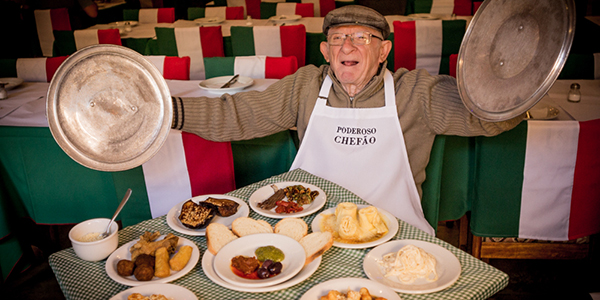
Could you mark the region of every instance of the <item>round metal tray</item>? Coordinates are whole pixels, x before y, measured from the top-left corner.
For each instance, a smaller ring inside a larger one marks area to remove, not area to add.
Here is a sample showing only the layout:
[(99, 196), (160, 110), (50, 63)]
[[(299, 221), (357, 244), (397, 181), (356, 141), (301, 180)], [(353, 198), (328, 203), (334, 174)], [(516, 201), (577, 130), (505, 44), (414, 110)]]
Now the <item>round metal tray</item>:
[(472, 113), (481, 119), (489, 121), (502, 121), (521, 115), (536, 104), (552, 86), (563, 67), (572, 44), (575, 28), (575, 6), (573, 0), (547, 0), (533, 1), (511, 0), (486, 0), (480, 7), (470, 23), (462, 42), (457, 62), (457, 79), (459, 92), (463, 102)]
[(138, 53), (128, 48), (112, 45), (95, 45), (80, 50), (67, 58), (57, 71), (52, 80), (48, 91), (46, 107), (49, 127), (54, 138), (66, 154), (82, 165), (92, 169), (103, 171), (120, 171), (134, 168), (144, 163), (156, 154), (168, 136), (172, 119), (172, 104), (169, 90), (164, 79), (155, 66)]

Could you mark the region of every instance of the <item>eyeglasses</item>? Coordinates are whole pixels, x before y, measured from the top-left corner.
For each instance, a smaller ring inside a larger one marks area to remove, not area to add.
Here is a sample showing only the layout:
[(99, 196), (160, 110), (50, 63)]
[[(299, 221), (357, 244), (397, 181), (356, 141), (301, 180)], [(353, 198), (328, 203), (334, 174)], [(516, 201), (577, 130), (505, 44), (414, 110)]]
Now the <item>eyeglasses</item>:
[(379, 37), (368, 32), (356, 32), (351, 34), (335, 33), (328, 36), (328, 43), (334, 46), (338, 46), (342, 45), (345, 41), (348, 36), (354, 45), (367, 45), (371, 43), (372, 37), (378, 38), (383, 41), (383, 39)]

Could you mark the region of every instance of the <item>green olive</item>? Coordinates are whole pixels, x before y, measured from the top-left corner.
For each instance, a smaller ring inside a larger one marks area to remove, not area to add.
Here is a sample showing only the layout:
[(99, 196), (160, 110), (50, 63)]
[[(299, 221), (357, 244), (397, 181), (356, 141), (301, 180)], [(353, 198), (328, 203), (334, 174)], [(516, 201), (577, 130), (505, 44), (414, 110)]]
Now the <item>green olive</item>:
[(273, 246), (263, 246), (265, 247), (260, 247), (256, 249), (255, 254), (257, 258), (260, 261), (271, 260), (274, 262), (280, 262), (284, 260), (285, 256), (283, 252), (279, 249)]

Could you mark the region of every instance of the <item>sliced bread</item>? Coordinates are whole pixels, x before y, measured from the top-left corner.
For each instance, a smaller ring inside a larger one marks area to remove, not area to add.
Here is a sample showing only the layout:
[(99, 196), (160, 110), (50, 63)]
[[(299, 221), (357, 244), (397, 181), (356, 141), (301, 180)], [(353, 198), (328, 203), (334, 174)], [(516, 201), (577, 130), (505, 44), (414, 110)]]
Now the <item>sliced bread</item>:
[(330, 249), (333, 244), (333, 237), (330, 231), (323, 232), (314, 232), (303, 237), (299, 242), (303, 247), (306, 253), (306, 257), (305, 266), (328, 250)]
[(263, 220), (257, 220), (247, 217), (241, 217), (234, 220), (232, 224), (232, 229), (233, 233), (240, 237), (241, 237), (253, 234), (262, 233), (273, 233), (273, 229), (271, 225), (267, 222)]
[(206, 228), (207, 247), (210, 252), (215, 256), (219, 250), (225, 245), (234, 240), (238, 238), (228, 227), (222, 224), (216, 223), (210, 223)]
[(285, 235), (294, 239), (299, 242), (303, 237), (307, 235), (308, 231), (308, 227), (305, 221), (301, 219), (297, 218), (284, 218), (277, 223), (274, 227), (274, 232)]

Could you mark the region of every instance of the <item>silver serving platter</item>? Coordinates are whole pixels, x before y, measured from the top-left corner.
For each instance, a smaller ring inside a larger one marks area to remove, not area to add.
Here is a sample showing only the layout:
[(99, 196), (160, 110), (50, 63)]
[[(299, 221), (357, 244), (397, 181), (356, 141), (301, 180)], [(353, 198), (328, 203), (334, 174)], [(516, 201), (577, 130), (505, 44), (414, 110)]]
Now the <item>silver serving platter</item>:
[(489, 121), (502, 121), (521, 115), (536, 104), (552, 86), (563, 67), (571, 47), (575, 30), (575, 5), (573, 0), (485, 0), (469, 24), (463, 39), (458, 57), (457, 70), (458, 89), (463, 102), (472, 113), (481, 119)]
[(67, 58), (54, 75), (48, 91), (46, 107), (49, 127), (54, 138), (64, 152), (77, 162), (89, 168), (102, 171), (119, 171), (131, 169), (141, 165), (157, 153), (167, 138), (172, 120), (172, 104), (169, 90), (163, 77), (156, 67), (137, 52), (124, 47), (113, 45), (95, 45), (80, 50)]

